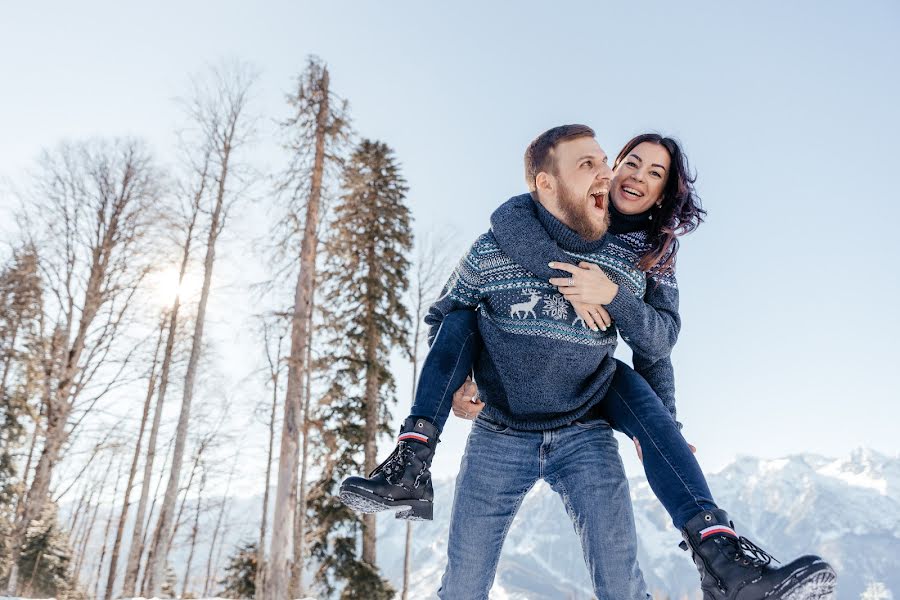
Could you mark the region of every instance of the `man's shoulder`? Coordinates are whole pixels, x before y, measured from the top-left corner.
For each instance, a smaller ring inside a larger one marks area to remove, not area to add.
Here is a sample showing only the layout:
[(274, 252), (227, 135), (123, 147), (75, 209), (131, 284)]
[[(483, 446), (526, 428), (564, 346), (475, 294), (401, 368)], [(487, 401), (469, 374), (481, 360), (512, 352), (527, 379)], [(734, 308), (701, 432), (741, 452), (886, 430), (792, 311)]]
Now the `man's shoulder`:
[(488, 229), (488, 231), (480, 235), (471, 246), (471, 252), (477, 256), (485, 256), (500, 250), (500, 247), (492, 231)]

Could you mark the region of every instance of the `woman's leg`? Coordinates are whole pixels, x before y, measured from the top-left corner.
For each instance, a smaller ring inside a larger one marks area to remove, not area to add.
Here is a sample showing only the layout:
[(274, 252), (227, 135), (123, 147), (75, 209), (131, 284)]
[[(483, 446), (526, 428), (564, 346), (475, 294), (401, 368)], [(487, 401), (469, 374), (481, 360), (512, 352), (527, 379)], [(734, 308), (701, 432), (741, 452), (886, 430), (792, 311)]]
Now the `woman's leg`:
[(443, 429), (452, 407), (452, 398), (455, 391), (461, 387), (470, 373), (482, 345), (477, 322), (477, 313), (472, 310), (458, 310), (449, 313), (445, 316), (422, 367), (418, 381), (415, 400), (410, 413), (411, 417), (424, 418), (433, 424), (439, 431)]
[(342, 482), (340, 496), (343, 503), (359, 512), (368, 513), (395, 509), (398, 518), (431, 520), (433, 516), (433, 490), (430, 467), (441, 431), (451, 411), (453, 394), (464, 382), (471, 369), (481, 345), (475, 310), (458, 310), (446, 315), (424, 363), (411, 413), (404, 421), (399, 433), (394, 451), (366, 477), (352, 475)]
[(673, 520), (674, 524), (680, 531), (690, 519), (703, 511), (717, 508), (699, 464), (678, 428), (672, 416), (646, 381), (630, 367), (617, 360), (615, 375), (609, 390), (598, 408), (600, 414), (616, 429), (638, 440), (641, 445), (644, 469), (650, 486)]
[(770, 555), (737, 535), (728, 513), (716, 507), (700, 467), (670, 414), (644, 379), (618, 360), (612, 386), (597, 411), (617, 429), (640, 441), (644, 467), (650, 485), (682, 534), (701, 575), (701, 586), (705, 599), (812, 598), (823, 600), (832, 597), (835, 578), (833, 569), (817, 555), (806, 555), (777, 567), (770, 564)]

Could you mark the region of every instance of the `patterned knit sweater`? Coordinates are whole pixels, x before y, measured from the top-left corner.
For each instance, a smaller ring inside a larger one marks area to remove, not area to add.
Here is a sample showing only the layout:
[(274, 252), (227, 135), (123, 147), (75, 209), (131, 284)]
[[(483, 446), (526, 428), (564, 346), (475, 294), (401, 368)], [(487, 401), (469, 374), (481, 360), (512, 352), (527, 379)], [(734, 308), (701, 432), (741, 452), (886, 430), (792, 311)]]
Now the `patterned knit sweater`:
[[(670, 356), (678, 335), (681, 323), (678, 308), (679, 298), (674, 266), (663, 269), (653, 267), (646, 275), (646, 285), (643, 297), (636, 296), (629, 288), (621, 288), (611, 303), (606, 307), (623, 338), (633, 351), (632, 360), (635, 370), (647, 380), (674, 418), (676, 417), (674, 374)], [(512, 198), (497, 209), (491, 217), (492, 230), (498, 244), (508, 256), (542, 279), (570, 276), (567, 272), (550, 269), (546, 264), (551, 261), (577, 264), (581, 259), (565, 251), (548, 233), (543, 223), (553, 216), (528, 194)], [(647, 235), (649, 229), (648, 212), (637, 215), (623, 215), (610, 204), (611, 216), (610, 233), (615, 243), (609, 245), (608, 250), (635, 265), (650, 247)], [(602, 263), (598, 263), (617, 284), (614, 274), (609, 273)]]
[[(478, 238), (460, 262), (425, 319), (430, 328), (429, 339), (433, 341), (444, 315), (456, 309), (478, 310), (478, 322), (484, 348), (475, 364), (475, 374), (481, 396), (485, 402), (484, 416), (511, 427), (528, 430), (544, 430), (566, 425), (582, 417), (605, 396), (615, 369), (613, 354), (617, 340), (615, 328), (593, 332), (575, 314), (571, 305), (545, 277), (538, 276), (504, 252), (493, 233), (489, 232)], [(610, 234), (595, 242), (586, 241), (537, 204), (539, 221), (546, 233), (566, 254), (571, 262), (587, 261), (597, 263), (620, 288), (621, 302), (642, 304), (646, 291), (646, 276), (635, 267), (635, 250), (626, 242)], [(529, 262), (543, 261), (546, 269), (547, 257), (537, 249)]]

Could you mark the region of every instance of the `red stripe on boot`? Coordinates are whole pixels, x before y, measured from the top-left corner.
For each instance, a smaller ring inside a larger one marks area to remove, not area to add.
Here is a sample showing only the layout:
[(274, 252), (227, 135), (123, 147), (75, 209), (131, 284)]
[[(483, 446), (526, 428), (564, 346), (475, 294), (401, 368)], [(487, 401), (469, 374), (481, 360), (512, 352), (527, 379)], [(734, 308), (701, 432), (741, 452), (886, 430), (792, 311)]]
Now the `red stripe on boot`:
[(721, 525), (716, 525), (704, 529), (700, 531), (701, 541), (705, 539), (710, 536), (718, 534), (724, 534), (732, 536), (736, 538), (738, 537), (735, 531), (729, 527)]
[(429, 438), (426, 436), (418, 433), (412, 432), (402, 433), (398, 438), (398, 441), (409, 440), (415, 440), (426, 444), (429, 442)]

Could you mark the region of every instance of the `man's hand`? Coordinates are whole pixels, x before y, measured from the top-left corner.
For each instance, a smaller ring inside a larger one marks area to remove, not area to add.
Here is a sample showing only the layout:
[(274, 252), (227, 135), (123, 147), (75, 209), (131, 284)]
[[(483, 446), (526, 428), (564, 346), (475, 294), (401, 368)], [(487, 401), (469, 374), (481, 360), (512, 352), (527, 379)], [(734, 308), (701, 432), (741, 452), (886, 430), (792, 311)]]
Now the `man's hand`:
[(484, 407), (484, 403), (477, 398), (478, 392), (476, 384), (468, 376), (466, 382), (454, 393), (452, 407), (453, 414), (458, 417), (469, 420), (474, 420)]
[(565, 263), (552, 262), (548, 264), (553, 269), (563, 270), (571, 273), (571, 277), (553, 278), (549, 279), (550, 283), (558, 287), (559, 291), (571, 302), (578, 301), (585, 304), (606, 305), (610, 303), (618, 292), (618, 285), (611, 281), (598, 265), (586, 262), (580, 262), (578, 266)]

